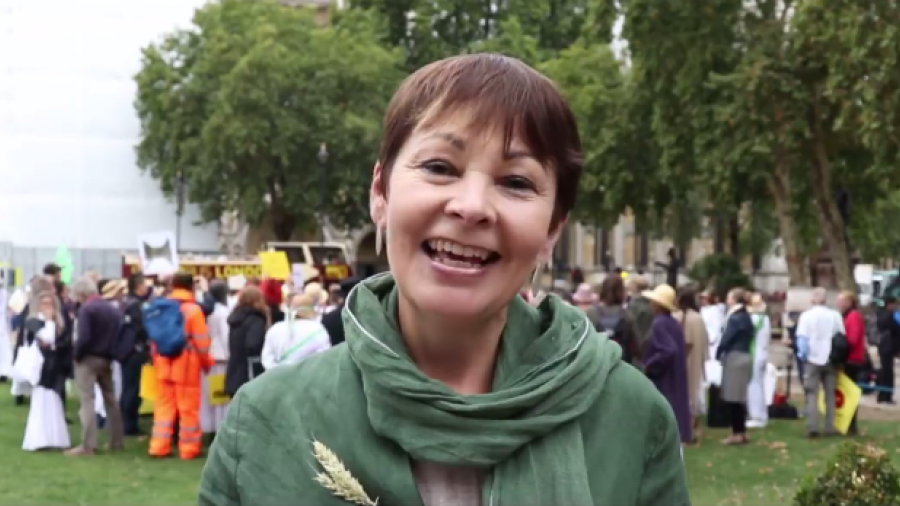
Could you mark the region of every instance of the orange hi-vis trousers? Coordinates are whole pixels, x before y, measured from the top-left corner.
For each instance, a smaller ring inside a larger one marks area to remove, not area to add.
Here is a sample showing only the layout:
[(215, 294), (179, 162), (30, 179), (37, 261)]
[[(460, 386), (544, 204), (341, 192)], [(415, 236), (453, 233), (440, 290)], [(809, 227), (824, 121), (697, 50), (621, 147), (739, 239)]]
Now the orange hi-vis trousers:
[(181, 459), (188, 460), (200, 456), (202, 451), (202, 434), (200, 422), (201, 386), (203, 373), (211, 367), (214, 361), (209, 354), (210, 343), (207, 326), (201, 309), (193, 301), (193, 294), (185, 290), (176, 289), (171, 293), (172, 298), (186, 303), (180, 306), (185, 318), (185, 335), (190, 336), (187, 347), (179, 357), (164, 357), (156, 354), (155, 347), (152, 347), (153, 363), (156, 371), (158, 384), (158, 394), (154, 406), (154, 421), (149, 450), (150, 456), (161, 457), (168, 456), (171, 452), (173, 432), (176, 421), (179, 425), (179, 437), (178, 446)]
[(202, 451), (202, 435), (200, 423), (201, 385), (191, 385), (179, 384), (169, 381), (159, 380), (158, 395), (154, 405), (154, 417), (152, 433), (149, 450), (150, 456), (161, 457), (168, 456), (171, 452), (173, 432), (177, 420), (179, 427), (178, 448), (181, 459), (188, 460), (198, 457)]

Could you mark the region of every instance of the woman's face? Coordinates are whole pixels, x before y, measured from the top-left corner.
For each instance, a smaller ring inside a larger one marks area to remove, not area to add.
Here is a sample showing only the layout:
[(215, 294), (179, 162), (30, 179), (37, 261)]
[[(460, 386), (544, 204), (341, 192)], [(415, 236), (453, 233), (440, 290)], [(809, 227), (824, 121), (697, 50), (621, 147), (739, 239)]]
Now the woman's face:
[(550, 231), (556, 191), (556, 181), (552, 171), (543, 167), (530, 153), (526, 145), (514, 136), (509, 149), (504, 150), (503, 128), (472, 129), (462, 113), (416, 130), (399, 153), (389, 177), (387, 198), (380, 190), (381, 167), (376, 165), (372, 188), (372, 215), (376, 225), (385, 230), (387, 253), (391, 270), (405, 299), (420, 311), (452, 317), (486, 316), (502, 310), (521, 287), (538, 260), (548, 259), (560, 228)]

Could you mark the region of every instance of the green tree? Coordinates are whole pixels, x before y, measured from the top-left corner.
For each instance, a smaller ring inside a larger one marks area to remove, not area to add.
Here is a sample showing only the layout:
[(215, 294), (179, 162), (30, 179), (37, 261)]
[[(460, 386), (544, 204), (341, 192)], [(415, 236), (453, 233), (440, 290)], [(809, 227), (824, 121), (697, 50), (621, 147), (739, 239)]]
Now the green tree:
[(225, 0), (209, 4), (195, 13), (193, 29), (178, 31), (144, 49), (143, 67), (137, 75), (138, 93), (135, 105), (142, 123), (142, 139), (137, 148), (139, 166), (158, 179), (164, 192), (172, 194), (180, 174), (188, 184), (188, 199), (201, 207), (204, 221), (215, 221), (225, 209), (234, 209), (253, 225), (270, 224), (275, 237), (287, 241), (297, 229), (317, 222), (320, 196), (320, 162), (316, 159), (321, 143), (326, 143), (330, 154), (326, 173), (327, 217), (337, 225), (353, 226), (367, 217), (367, 184), (377, 148), (382, 115), (392, 91), (401, 78), (402, 54), (380, 45), (381, 17), (367, 10), (344, 13), (330, 25), (317, 24), (312, 9), (288, 7), (273, 1)]
[(688, 181), (706, 188), (711, 203), (772, 200), (793, 283), (805, 281), (802, 250), (810, 246), (802, 230), (806, 210), (814, 218), (822, 244), (831, 255), (841, 288), (855, 287), (843, 232), (844, 222), (834, 198), (839, 189), (857, 194), (855, 212), (861, 212), (885, 194), (877, 189), (897, 171), (899, 74), (893, 70), (900, 44), (897, 26), (885, 20), (897, 19), (898, 5), (875, 0), (793, 1), (758, 0), (750, 3), (734, 0), (704, 4), (680, 1), (625, 0), (625, 33), (635, 58), (647, 71), (639, 80), (652, 91), (654, 135), (661, 148), (660, 175), (670, 181)]
[(579, 199), (574, 218), (586, 222), (609, 226), (615, 223), (623, 212), (630, 210), (641, 220), (656, 214), (652, 198), (660, 194), (654, 173), (657, 164), (655, 147), (649, 134), (650, 124), (638, 108), (643, 104), (635, 99), (629, 69), (616, 59), (608, 44), (587, 42), (584, 37), (552, 59), (540, 64), (540, 69), (558, 84), (572, 107), (578, 121), (584, 155), (584, 172), (581, 183)]
[[(351, 0), (350, 8), (375, 9), (388, 19), (388, 28), (383, 35), (387, 43), (405, 49), (407, 70), (412, 71), (432, 61), (473, 50), (475, 44), (502, 36), (508, 28), (512, 28), (533, 39), (540, 49), (556, 53), (569, 47), (584, 34), (593, 39), (609, 42), (615, 17), (615, 0), (503, 0), (486, 2), (482, 0)], [(500, 48), (492, 45), (493, 51)]]

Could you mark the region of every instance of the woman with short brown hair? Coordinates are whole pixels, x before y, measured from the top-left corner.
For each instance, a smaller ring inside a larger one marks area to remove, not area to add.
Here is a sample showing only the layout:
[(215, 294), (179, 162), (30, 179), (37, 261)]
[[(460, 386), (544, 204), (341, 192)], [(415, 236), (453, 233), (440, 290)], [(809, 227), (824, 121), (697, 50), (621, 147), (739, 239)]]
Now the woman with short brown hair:
[(212, 506), (266, 503), (423, 505), (462, 504), (477, 506), (635, 504), (689, 505), (677, 427), (669, 406), (639, 372), (621, 361), (621, 349), (595, 330), (583, 312), (550, 294), (534, 307), (517, 294), (539, 262), (547, 263), (574, 204), (583, 164), (575, 116), (551, 81), (519, 60), (494, 54), (469, 54), (434, 62), (412, 74), (401, 85), (385, 113), (384, 134), (370, 189), (370, 212), (376, 231), (376, 248), (385, 248), (391, 272), (365, 279), (350, 292), (342, 313), (347, 342), (290, 367), (278, 367), (240, 391), (213, 446), (201, 481), (199, 505)]
[(229, 354), (226, 368), (225, 391), (229, 396), (234, 396), (240, 387), (262, 373), (261, 357), (267, 330), (271, 325), (270, 309), (260, 288), (251, 285), (244, 288), (241, 292), (236, 306), (228, 317), (229, 331)]

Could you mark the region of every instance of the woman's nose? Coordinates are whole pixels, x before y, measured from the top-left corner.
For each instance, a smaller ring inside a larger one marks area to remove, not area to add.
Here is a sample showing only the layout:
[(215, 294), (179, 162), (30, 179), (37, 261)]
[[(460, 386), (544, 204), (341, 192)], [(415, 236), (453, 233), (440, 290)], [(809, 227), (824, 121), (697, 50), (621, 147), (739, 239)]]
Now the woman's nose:
[(455, 193), (446, 206), (446, 212), (462, 220), (467, 224), (475, 225), (492, 223), (496, 221), (496, 214), (493, 183), (481, 174), (473, 174), (464, 178), (452, 188)]

